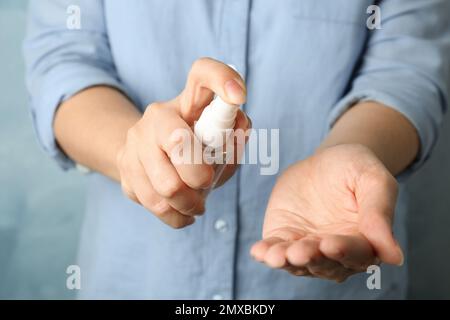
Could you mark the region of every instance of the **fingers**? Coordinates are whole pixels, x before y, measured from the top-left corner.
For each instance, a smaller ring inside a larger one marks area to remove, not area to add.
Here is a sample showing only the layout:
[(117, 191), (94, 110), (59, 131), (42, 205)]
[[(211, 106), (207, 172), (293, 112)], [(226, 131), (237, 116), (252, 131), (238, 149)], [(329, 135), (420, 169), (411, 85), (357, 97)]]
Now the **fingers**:
[(134, 190), (136, 190), (136, 196), (141, 204), (155, 215), (162, 221), (172, 227), (177, 229), (185, 227), (194, 223), (195, 219), (194, 217), (185, 215), (181, 213), (172, 207), (170, 205), (166, 200), (162, 198), (156, 193), (144, 172), (139, 172), (134, 179)]
[(194, 215), (204, 213), (204, 199), (199, 192), (189, 187), (182, 179), (177, 171), (170, 161), (165, 153), (155, 145), (149, 145), (148, 152), (141, 154), (140, 159), (148, 159), (148, 165), (144, 166), (145, 170), (144, 175), (149, 178), (155, 190), (171, 207), (185, 215)]
[(370, 242), (381, 261), (390, 264), (399, 265), (403, 265), (403, 253), (393, 235), (392, 226), (396, 200), (397, 196), (397, 183), (394, 178), (387, 172), (378, 172), (375, 174), (368, 173), (362, 177), (358, 183), (356, 193), (360, 209), (361, 219), (359, 225), (359, 230)]
[(382, 262), (399, 266), (403, 265), (404, 259), (403, 252), (398, 243), (393, 236), (392, 229), (390, 223), (386, 221), (385, 217), (376, 210), (372, 211), (368, 211), (367, 216), (363, 218), (360, 228), (361, 233), (369, 240), (375, 250), (376, 254)]
[(284, 269), (294, 276), (302, 276), (311, 277), (313, 276), (306, 267), (296, 267), (288, 265), (289, 266), (284, 267)]
[(252, 246), (250, 253), (254, 259), (260, 262), (264, 262), (266, 254), (270, 248), (274, 245), (278, 243), (284, 242), (285, 240), (276, 237), (273, 237), (265, 239), (259, 241)]
[(125, 181), (124, 182), (123, 180), (121, 184), (123, 193), (131, 200), (136, 203), (140, 205), (142, 205), (138, 199), (136, 195)]
[(349, 236), (330, 236), (332, 235), (321, 238), (314, 236), (307, 236), (297, 240), (287, 240), (275, 237), (271, 237), (258, 242), (251, 248), (251, 254), (255, 260), (262, 262), (272, 268), (282, 268), (294, 275), (301, 276), (312, 276), (342, 282), (354, 273), (365, 271), (368, 265), (374, 263), (374, 256), (370, 245), (366, 239)]
[(264, 257), (264, 262), (269, 266), (273, 268), (281, 268), (286, 266), (287, 262), (286, 256), (286, 252), (290, 245), (290, 242), (285, 241), (281, 241), (270, 246), (267, 251)]
[(324, 256), (340, 263), (347, 268), (360, 271), (365, 271), (369, 265), (374, 264), (375, 258), (375, 254), (368, 240), (361, 236), (330, 235), (324, 237), (320, 243), (320, 250)]
[(162, 211), (158, 214), (154, 212), (155, 214), (161, 221), (175, 229), (179, 229), (184, 228), (195, 223), (195, 219), (194, 217), (186, 216), (178, 212), (174, 209), (169, 206), (166, 210)]
[(306, 237), (297, 241), (293, 242), (286, 252), (288, 262), (294, 267), (308, 270), (309, 273), (314, 276), (331, 280), (342, 281), (346, 278), (347, 270), (340, 264), (325, 257), (320, 250), (320, 244), (321, 240), (315, 237)]
[[(246, 91), (244, 82), (237, 72), (223, 63), (208, 58), (204, 58), (195, 62), (189, 75), (186, 86), (182, 94), (174, 100), (163, 103), (155, 103), (149, 106), (141, 119), (134, 127), (129, 130), (123, 153), (128, 156), (119, 155), (122, 159), (118, 162), (123, 192), (132, 200), (144, 206), (170, 225), (178, 227), (190, 224), (194, 221), (193, 216), (204, 213), (204, 195), (201, 191), (207, 188), (212, 184), (214, 176), (214, 169), (203, 161), (202, 146), (192, 131), (191, 127), (199, 116), (203, 109), (211, 100), (216, 93), (226, 102), (237, 105), (245, 102)], [(236, 128), (240, 129), (249, 127), (249, 121), (240, 110), (236, 122)], [(228, 169), (222, 183), (234, 173), (235, 166)], [(236, 156), (240, 156), (242, 152), (238, 152)]]
[(336, 282), (340, 283), (346, 280), (350, 275), (356, 273), (352, 270), (347, 268), (336, 262), (326, 258), (324, 256), (320, 256), (312, 261), (308, 264), (307, 268), (311, 275), (315, 277), (336, 281)]
[(319, 247), (320, 241), (314, 238), (304, 238), (297, 241), (293, 242), (289, 248), (286, 253), (289, 263), (295, 266), (306, 266), (312, 262), (318, 262), (322, 257)]
[(244, 82), (240, 75), (230, 67), (223, 63), (210, 58), (201, 58), (194, 63), (188, 76), (186, 86), (180, 98), (180, 111), (183, 118), (191, 125), (199, 117), (202, 110), (212, 99), (215, 93), (228, 103), (239, 105), (245, 103), (246, 97), (246, 90)]
[(164, 152), (160, 149), (154, 140), (154, 134), (152, 130), (152, 122), (143, 124), (144, 130), (139, 126), (129, 130), (126, 144), (118, 154), (117, 161), (117, 166), (120, 172), (122, 188), (127, 196), (134, 201), (140, 204), (153, 213), (159, 218), (168, 224), (175, 228), (180, 228), (188, 225), (194, 222), (193, 216), (204, 212), (204, 199), (199, 193), (192, 189), (184, 183)]
[[(121, 184), (122, 192), (131, 200), (135, 202), (140, 205), (142, 205), (141, 204), (138, 199), (132, 188), (131, 189), (130, 184), (128, 181), (127, 177), (123, 175), (123, 171), (119, 173), (122, 175), (121, 182)], [(125, 149), (123, 148), (121, 149), (120, 149), (117, 155), (116, 163), (119, 170), (120, 171), (123, 167), (124, 160), (123, 160), (125, 153)]]
[(126, 169), (127, 173), (122, 181), (122, 188), (124, 192), (129, 198), (145, 207), (148, 210), (152, 212), (165, 223), (175, 228), (182, 228), (194, 223), (195, 219), (193, 217), (184, 215), (179, 212), (170, 206), (168, 202), (157, 194), (153, 187), (137, 157), (127, 155), (122, 156), (126, 158), (121, 160), (126, 164)]
[[(184, 183), (191, 188), (196, 190), (206, 188), (211, 184), (214, 174), (214, 170), (210, 165), (203, 163), (202, 158), (201, 144), (185, 121), (179, 116), (171, 105), (154, 104), (149, 108), (153, 108), (153, 122), (158, 124), (154, 131), (156, 144), (159, 149), (165, 152), (166, 157), (163, 157), (159, 151), (153, 154), (154, 148), (152, 151), (142, 150), (142, 155), (147, 155), (148, 160), (147, 164), (153, 164), (152, 157), (159, 164), (167, 164), (163, 167), (169, 176), (173, 179), (175, 172), (169, 173), (169, 165), (174, 167), (176, 172)], [(158, 166), (152, 165), (152, 168), (147, 168), (151, 171), (161, 171)], [(164, 183), (160, 180), (154, 182), (152, 178), (152, 183)], [(172, 180), (171, 183), (176, 183)]]
[[(139, 163), (143, 171), (141, 172), (152, 186), (152, 190), (174, 210), (183, 215), (192, 216), (202, 214), (205, 210), (204, 205), (205, 199), (202, 190), (210, 186), (214, 177), (214, 169), (209, 165), (203, 162), (201, 145), (189, 126), (180, 116), (172, 102), (162, 104), (158, 103), (152, 104), (139, 123), (129, 131), (125, 150), (129, 155), (122, 165), (121, 178), (124, 192), (131, 199), (149, 208), (140, 197), (140, 193), (149, 191), (149, 187), (140, 181), (144, 179), (133, 173), (130, 163)], [(240, 111), (237, 123), (240, 126), (248, 125), (248, 119)], [(195, 159), (196, 155), (200, 155), (200, 159)]]

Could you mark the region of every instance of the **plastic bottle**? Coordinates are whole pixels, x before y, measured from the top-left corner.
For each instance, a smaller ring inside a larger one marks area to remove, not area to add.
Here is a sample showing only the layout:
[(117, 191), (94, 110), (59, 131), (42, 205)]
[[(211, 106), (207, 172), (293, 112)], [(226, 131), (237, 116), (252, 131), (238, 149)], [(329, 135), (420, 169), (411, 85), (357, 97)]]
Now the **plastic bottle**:
[(195, 124), (194, 131), (196, 136), (203, 144), (203, 149), (208, 149), (208, 152), (204, 152), (204, 156), (206, 154), (210, 155), (209, 159), (205, 159), (208, 163), (213, 165), (215, 172), (214, 178), (210, 187), (203, 192), (207, 195), (216, 185), (222, 175), (227, 163), (227, 143), (232, 141), (233, 130), (235, 125), (237, 113), (239, 109), (239, 105), (229, 104), (217, 95), (212, 102), (204, 109), (199, 119)]

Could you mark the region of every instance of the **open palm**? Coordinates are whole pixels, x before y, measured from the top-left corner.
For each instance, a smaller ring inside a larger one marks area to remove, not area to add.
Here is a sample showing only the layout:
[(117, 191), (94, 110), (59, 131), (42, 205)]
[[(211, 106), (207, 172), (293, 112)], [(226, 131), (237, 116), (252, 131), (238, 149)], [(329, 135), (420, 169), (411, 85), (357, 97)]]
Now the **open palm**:
[(272, 192), (266, 212), (263, 230), (263, 239), (252, 247), (251, 253), (256, 260), (263, 262), (273, 268), (283, 268), (295, 275), (315, 276), (341, 282), (354, 273), (364, 271), (371, 264), (382, 262), (393, 264), (401, 264), (403, 260), (402, 252), (392, 234), (392, 222), (397, 194), (397, 184), (394, 178), (370, 150), (360, 145), (341, 145), (326, 149), (303, 161), (298, 162), (286, 170), (279, 179)]

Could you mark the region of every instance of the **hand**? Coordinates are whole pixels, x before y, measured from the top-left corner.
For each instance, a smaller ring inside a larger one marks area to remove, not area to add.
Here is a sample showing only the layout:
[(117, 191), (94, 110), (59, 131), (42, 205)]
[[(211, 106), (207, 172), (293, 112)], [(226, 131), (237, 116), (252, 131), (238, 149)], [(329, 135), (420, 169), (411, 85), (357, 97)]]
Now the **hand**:
[[(201, 190), (207, 188), (212, 182), (214, 170), (211, 166), (204, 163), (180, 163), (171, 159), (172, 151), (179, 146), (180, 141), (172, 139), (172, 134), (177, 130), (181, 129), (188, 133), (191, 142), (200, 144), (191, 129), (205, 106), (209, 104), (216, 93), (229, 103), (240, 105), (244, 103), (246, 94), (244, 82), (237, 72), (226, 65), (212, 59), (204, 58), (195, 62), (189, 74), (186, 87), (178, 97), (168, 102), (154, 103), (148, 107), (141, 119), (128, 132), (127, 139), (117, 156), (117, 164), (120, 174), (120, 179), (123, 191), (129, 198), (142, 205), (161, 219), (165, 223), (175, 228), (180, 228), (190, 225), (195, 221), (194, 216), (204, 213), (204, 197)], [(242, 111), (238, 112), (235, 129), (248, 129), (249, 121)], [(231, 177), (237, 166), (233, 164), (229, 164), (225, 170), (219, 185)]]
[(361, 145), (338, 145), (320, 151), (311, 157), (288, 168), (276, 183), (270, 198), (266, 213), (263, 230), (263, 239), (252, 247), (251, 254), (257, 260), (273, 268), (283, 268), (293, 274), (329, 279), (341, 282), (354, 273), (366, 271), (369, 265), (381, 262), (398, 265), (403, 263), (402, 251), (392, 233), (392, 223), (397, 195), (397, 182), (371, 150)]

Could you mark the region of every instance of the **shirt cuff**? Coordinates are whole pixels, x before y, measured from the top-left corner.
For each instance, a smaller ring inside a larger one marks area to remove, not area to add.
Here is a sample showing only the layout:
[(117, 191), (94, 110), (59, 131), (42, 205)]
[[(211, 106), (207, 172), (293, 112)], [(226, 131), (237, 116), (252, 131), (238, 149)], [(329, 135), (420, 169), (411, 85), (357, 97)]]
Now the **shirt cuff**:
[(376, 90), (366, 90), (358, 92), (351, 92), (341, 99), (332, 110), (328, 118), (327, 125), (327, 130), (330, 130), (336, 121), (350, 108), (360, 102), (374, 101), (382, 104), (399, 112), (409, 120), (416, 129), (420, 140), (420, 150), (415, 160), (402, 172), (395, 178), (401, 182), (406, 180), (424, 164), (429, 157), (437, 139), (437, 129), (431, 125), (430, 116), (425, 108), (435, 101), (430, 101), (417, 101), (411, 101), (411, 99)]
[(71, 159), (61, 150), (56, 141), (53, 126), (54, 117), (57, 109), (61, 103), (68, 99), (77, 93), (87, 88), (95, 86), (102, 85), (113, 87), (125, 93), (126, 91), (122, 84), (113, 76), (108, 71), (87, 66), (78, 63), (76, 66), (71, 66), (68, 71), (62, 72), (57, 70), (51, 71), (41, 80), (34, 92), (38, 92), (40, 94), (34, 94), (31, 100), (31, 111), (34, 127), (40, 144), (46, 153), (52, 157), (62, 169), (66, 170), (76, 167), (75, 162)]

